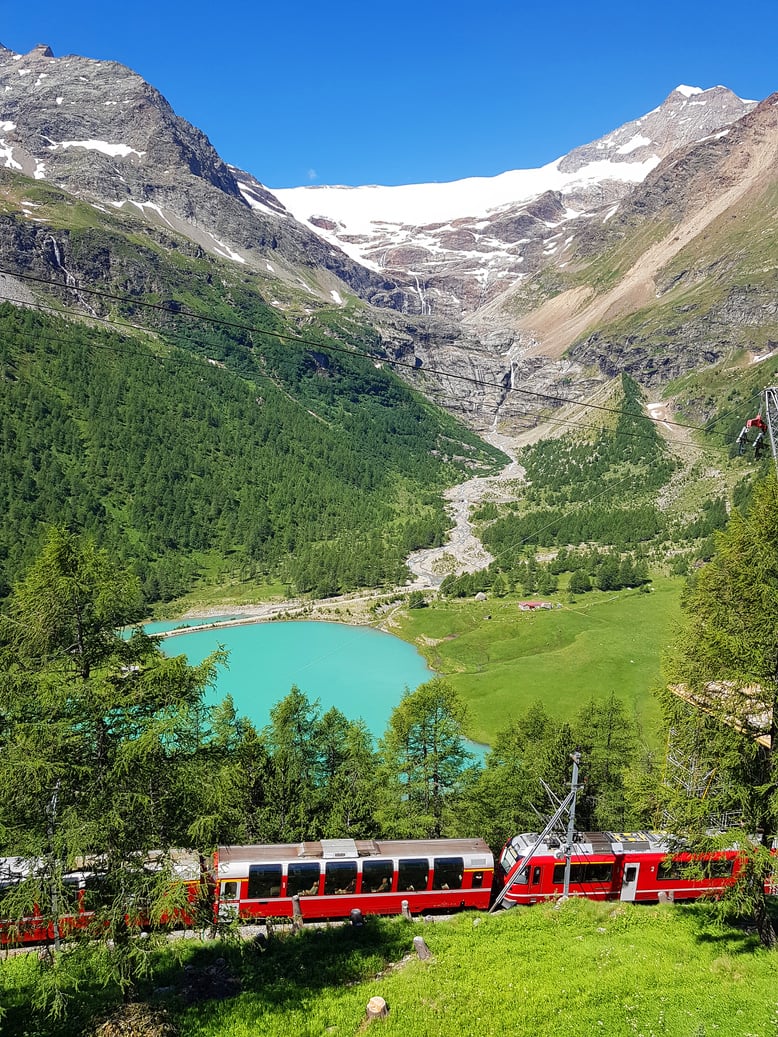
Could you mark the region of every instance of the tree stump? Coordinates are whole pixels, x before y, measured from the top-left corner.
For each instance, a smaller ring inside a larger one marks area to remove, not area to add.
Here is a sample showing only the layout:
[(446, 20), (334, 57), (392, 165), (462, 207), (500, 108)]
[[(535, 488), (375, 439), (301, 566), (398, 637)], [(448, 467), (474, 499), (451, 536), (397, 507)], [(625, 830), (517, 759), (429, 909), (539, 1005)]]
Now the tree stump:
[(388, 1017), (389, 1010), (385, 999), (379, 996), (374, 996), (368, 1001), (366, 1012), (366, 1018), (369, 1023), (376, 1019)]
[(413, 941), (415, 950), (420, 960), (425, 960), (432, 957), (431, 953), (424, 939), (420, 936), (416, 936)]

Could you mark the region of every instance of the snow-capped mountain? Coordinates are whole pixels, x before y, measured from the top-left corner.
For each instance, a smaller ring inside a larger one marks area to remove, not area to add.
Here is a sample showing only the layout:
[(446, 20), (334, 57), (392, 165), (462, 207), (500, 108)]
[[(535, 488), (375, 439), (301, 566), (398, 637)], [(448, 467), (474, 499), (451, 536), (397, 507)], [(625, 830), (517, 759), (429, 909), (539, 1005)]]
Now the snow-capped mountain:
[[(351, 323), (349, 332), (413, 377), (415, 386), (477, 428), (511, 428), (533, 413), (532, 398), (510, 391), (522, 385), (547, 396), (592, 395), (623, 369), (645, 384), (658, 384), (758, 342), (765, 352), (777, 338), (773, 191), (778, 161), (778, 109), (774, 96), (759, 103), (742, 100), (725, 88), (677, 87), (657, 109), (538, 169), (509, 171), (496, 177), (398, 187), (316, 187), (272, 192), (251, 174), (225, 163), (202, 132), (178, 116), (158, 91), (125, 66), (73, 56), (57, 58), (43, 45), (22, 56), (0, 47), (0, 258), (3, 268), (65, 285), (83, 282), (123, 293), (165, 297), (155, 266), (155, 252), (206, 255), (230, 277), (239, 270), (242, 290), (253, 291), (301, 328), (333, 306)], [(2, 297), (20, 300), (31, 290), (5, 273)], [(70, 291), (67, 305), (86, 305)]]
[(226, 164), (203, 132), (176, 114), (163, 96), (140, 76), (121, 64), (70, 55), (56, 57), (44, 44), (21, 56), (0, 45), (0, 167), (63, 188), (77, 197), (156, 225), (163, 231), (184, 235), (209, 253), (250, 269), (266, 269), (269, 261), (277, 274), (296, 282), (300, 267), (307, 270), (313, 291), (318, 280), (325, 295), (347, 282), (358, 295), (387, 287), (383, 280), (298, 223), (254, 177)]
[(680, 85), (657, 109), (538, 169), (509, 171), (493, 177), (470, 178), (452, 182), (400, 186), (310, 187), (274, 190), (276, 196), (295, 217), (361, 262), (411, 286), (404, 307), (411, 312), (440, 314), (456, 320), (474, 312), (519, 279), (531, 273), (563, 246), (566, 222), (594, 212), (607, 219), (609, 209), (676, 149), (723, 131), (757, 103), (742, 100), (723, 86), (708, 90)]

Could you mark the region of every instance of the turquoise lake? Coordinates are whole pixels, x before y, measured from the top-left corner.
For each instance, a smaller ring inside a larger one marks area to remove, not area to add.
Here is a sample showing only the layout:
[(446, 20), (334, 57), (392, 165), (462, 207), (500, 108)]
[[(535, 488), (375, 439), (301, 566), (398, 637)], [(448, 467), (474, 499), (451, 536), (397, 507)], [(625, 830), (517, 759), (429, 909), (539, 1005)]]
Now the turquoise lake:
[[(397, 638), (374, 629), (335, 623), (285, 621), (199, 630), (195, 628), (160, 642), (166, 655), (185, 654), (190, 663), (198, 663), (221, 645), (229, 652), (228, 667), (219, 669), (216, 688), (207, 697), (215, 703), (230, 693), (237, 711), (261, 728), (269, 722), (271, 708), (296, 685), (311, 701), (319, 700), (322, 712), (334, 706), (350, 720), (363, 719), (376, 739), (384, 734), (391, 712), (400, 701), (406, 688), (412, 690), (435, 676), (413, 646)], [(144, 624), (148, 634), (180, 624)]]

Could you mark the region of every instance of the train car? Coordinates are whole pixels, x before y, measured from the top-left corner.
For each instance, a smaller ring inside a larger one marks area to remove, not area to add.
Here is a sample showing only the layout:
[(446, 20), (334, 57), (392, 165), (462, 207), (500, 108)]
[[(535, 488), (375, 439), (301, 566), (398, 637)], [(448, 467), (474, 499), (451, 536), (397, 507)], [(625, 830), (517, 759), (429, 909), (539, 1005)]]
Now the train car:
[[(91, 926), (100, 909), (109, 903), (98, 859), (79, 860), (76, 869), (63, 875), (59, 887), (59, 901), (56, 928), (59, 937), (66, 938)], [(0, 857), (0, 947), (54, 942), (55, 924), (51, 917), (36, 906), (21, 918), (6, 917), (9, 912), (2, 910), (12, 887), (44, 868), (44, 862), (16, 857)], [(170, 881), (169, 890), (170, 910), (159, 918), (159, 924), (165, 926), (188, 926), (194, 924), (201, 904), (214, 894), (210, 874), (204, 874), (201, 858), (184, 851), (175, 850), (167, 858), (164, 866), (170, 866)], [(152, 872), (163, 866), (161, 854), (151, 854), (143, 866)], [(132, 922), (148, 928), (152, 921), (141, 913), (132, 912)]]
[[(619, 900), (627, 902), (655, 902), (660, 899), (681, 900), (715, 895), (733, 884), (743, 863), (743, 853), (735, 847), (702, 856), (679, 852), (666, 833), (647, 832), (625, 833), (579, 833), (572, 848), (569, 894), (596, 900)], [(566, 861), (559, 839), (552, 837), (539, 844), (527, 864), (523, 860), (539, 838), (534, 833), (524, 833), (511, 838), (500, 854), (498, 873), (508, 888), (503, 895), (504, 905), (530, 904), (562, 896)], [(694, 865), (694, 878), (690, 873), (690, 865)]]
[(216, 854), (214, 868), (219, 915), (223, 918), (237, 917), (245, 921), (293, 917), (296, 902), (304, 919), (335, 919), (348, 917), (355, 908), (366, 914), (399, 914), (406, 899), (412, 913), (465, 909), (488, 909), (492, 896), (494, 857), (482, 839), (451, 839), (394, 841), (356, 840), (345, 838), (289, 844), (221, 847)]

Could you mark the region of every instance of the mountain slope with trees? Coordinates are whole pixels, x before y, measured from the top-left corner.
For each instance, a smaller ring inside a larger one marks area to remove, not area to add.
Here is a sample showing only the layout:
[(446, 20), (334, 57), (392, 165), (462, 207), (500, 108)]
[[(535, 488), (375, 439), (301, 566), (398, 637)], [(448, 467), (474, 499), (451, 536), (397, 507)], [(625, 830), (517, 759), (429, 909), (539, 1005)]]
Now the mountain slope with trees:
[(500, 455), (403, 385), (389, 370), (350, 352), (346, 334), (333, 341), (340, 351), (328, 353), (324, 334), (310, 331), (326, 344), (317, 349), (196, 322), (148, 332), (91, 325), (5, 304), (0, 307), (2, 388), (0, 406), (3, 443), (0, 536), (5, 591), (35, 550), (46, 523), (65, 523), (90, 532), (119, 558), (131, 560), (149, 601), (182, 593), (203, 570), (234, 577), (282, 580), (292, 591), (327, 595), (346, 588), (402, 582), (408, 551), (439, 542), (448, 523), (441, 502), (441, 489), (471, 470), (499, 463)]

